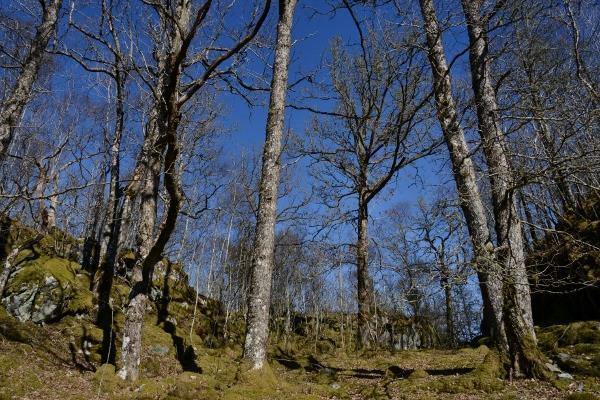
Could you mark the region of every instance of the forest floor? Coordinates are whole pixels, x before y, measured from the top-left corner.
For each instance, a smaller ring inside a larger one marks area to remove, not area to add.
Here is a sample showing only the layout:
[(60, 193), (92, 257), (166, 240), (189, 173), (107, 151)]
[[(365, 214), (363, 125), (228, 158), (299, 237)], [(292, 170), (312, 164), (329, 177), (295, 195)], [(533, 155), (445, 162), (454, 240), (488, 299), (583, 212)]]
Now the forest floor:
[(240, 347), (215, 349), (195, 347), (192, 369), (177, 357), (179, 339), (150, 321), (145, 324), (142, 373), (138, 382), (131, 384), (123, 382), (115, 375), (113, 365), (100, 366), (91, 359), (90, 344), (100, 332), (83, 318), (67, 317), (56, 323), (43, 326), (19, 322), (6, 314), (0, 305), (0, 399), (172, 399), (425, 399), (593, 399), (600, 395), (600, 379), (575, 375), (574, 380), (562, 380), (552, 383), (528, 380), (507, 381), (496, 378), (497, 358), (486, 346), (453, 350), (427, 350), (394, 352), (374, 351), (351, 356), (338, 349), (327, 354), (312, 355), (310, 350), (286, 351), (275, 346), (270, 352), (270, 367), (259, 373), (245, 370), (239, 361)]

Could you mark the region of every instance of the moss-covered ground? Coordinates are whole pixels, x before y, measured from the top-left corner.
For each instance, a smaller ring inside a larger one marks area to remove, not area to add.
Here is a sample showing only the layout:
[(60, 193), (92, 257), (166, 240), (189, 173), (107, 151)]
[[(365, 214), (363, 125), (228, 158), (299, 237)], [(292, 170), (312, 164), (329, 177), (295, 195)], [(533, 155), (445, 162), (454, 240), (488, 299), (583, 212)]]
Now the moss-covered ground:
[[(551, 382), (521, 380), (509, 381), (503, 375), (497, 355), (484, 345), (453, 350), (388, 351), (376, 350), (358, 352), (348, 349), (349, 337), (341, 341), (335, 328), (335, 317), (318, 340), (301, 332), (286, 338), (274, 333), (269, 351), (269, 366), (262, 371), (251, 371), (241, 360), (241, 344), (244, 329), (243, 319), (238, 316), (229, 316), (227, 323), (217, 303), (199, 296), (187, 285), (187, 278), (178, 264), (162, 263), (157, 269), (154, 287), (160, 294), (153, 302), (145, 320), (140, 379), (134, 383), (123, 382), (115, 375), (115, 366), (102, 363), (102, 344), (110, 343), (112, 350), (121, 348), (119, 331), (124, 319), (122, 312), (130, 288), (121, 276), (115, 279), (111, 296), (113, 316), (109, 340), (104, 336), (108, 334), (93, 323), (96, 306), (92, 293), (88, 289), (91, 277), (65, 252), (47, 252), (43, 246), (68, 248), (72, 240), (56, 234), (29, 253), (21, 253), (22, 262), (11, 279), (9, 291), (52, 275), (70, 295), (60, 300), (66, 305), (60, 318), (45, 325), (17, 321), (0, 304), (0, 399), (159, 399), (286, 399), (519, 399), (562, 399), (581, 400), (600, 399), (600, 322), (585, 322), (548, 327), (537, 332), (541, 348), (549, 358), (575, 378)], [(12, 232), (5, 242), (14, 241)]]
[[(240, 361), (241, 349), (236, 345), (217, 348), (206, 348), (201, 337), (176, 328), (174, 332), (156, 323), (156, 315), (150, 314), (145, 325), (141, 379), (133, 384), (123, 382), (115, 374), (114, 366), (100, 364), (96, 349), (101, 342), (102, 332), (85, 317), (66, 317), (56, 323), (43, 326), (19, 322), (10, 316), (0, 306), (0, 399), (287, 399), (562, 399), (593, 399), (600, 395), (600, 380), (596, 377), (575, 374), (575, 380), (550, 383), (526, 380), (509, 381), (502, 379), (497, 356), (485, 346), (452, 350), (433, 350), (393, 352), (377, 351), (347, 354), (340, 349), (321, 354), (296, 349), (287, 351), (277, 346), (271, 347), (269, 367), (262, 372), (250, 371)], [(191, 366), (182, 362), (180, 351), (191, 345)]]

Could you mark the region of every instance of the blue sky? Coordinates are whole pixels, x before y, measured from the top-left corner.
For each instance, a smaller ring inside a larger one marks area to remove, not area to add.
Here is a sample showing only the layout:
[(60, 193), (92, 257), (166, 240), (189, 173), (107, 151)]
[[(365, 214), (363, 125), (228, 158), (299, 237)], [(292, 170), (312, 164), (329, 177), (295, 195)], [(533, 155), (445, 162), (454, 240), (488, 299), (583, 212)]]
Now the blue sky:
[[(294, 22), (293, 37), (296, 42), (293, 49), (289, 81), (293, 82), (302, 76), (318, 67), (329, 48), (332, 39), (337, 36), (341, 36), (344, 43), (356, 44), (358, 35), (349, 14), (346, 10), (339, 10), (335, 13), (329, 12), (329, 6), (323, 0), (300, 0), (297, 8)], [(414, 165), (419, 168), (419, 178), (415, 176), (415, 168), (409, 167), (399, 173), (399, 180), (390, 184), (397, 187), (393, 195), (374, 200), (371, 206), (371, 218), (379, 218), (389, 207), (401, 202), (414, 204), (419, 196), (429, 198), (434, 192), (439, 193), (438, 185), (450, 183), (450, 195), (453, 187), (450, 178), (448, 165), (443, 166), (445, 155), (426, 159)], [(239, 157), (240, 152), (247, 152), (249, 147), (260, 151), (265, 136), (266, 110), (265, 104), (267, 100), (266, 96), (262, 98), (262, 105), (250, 108), (241, 98), (228, 94), (222, 100), (228, 112), (224, 120), (231, 133), (224, 146), (225, 153), (230, 157)], [(286, 125), (297, 134), (301, 135), (306, 131), (308, 123), (312, 117), (311, 113), (287, 108)], [(447, 46), (451, 49), (459, 47), (464, 38), (460, 29), (446, 36)], [(289, 93), (288, 100), (295, 103), (295, 93)], [(394, 15), (381, 14), (382, 18), (396, 19)], [(276, 16), (276, 7), (273, 7), (271, 17)]]

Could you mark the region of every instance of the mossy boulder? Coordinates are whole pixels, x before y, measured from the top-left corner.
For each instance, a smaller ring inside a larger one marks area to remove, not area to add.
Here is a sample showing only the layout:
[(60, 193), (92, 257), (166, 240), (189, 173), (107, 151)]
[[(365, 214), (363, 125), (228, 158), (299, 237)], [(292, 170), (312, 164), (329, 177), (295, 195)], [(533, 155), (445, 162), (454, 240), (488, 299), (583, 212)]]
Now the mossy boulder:
[(542, 349), (551, 351), (556, 349), (562, 347), (580, 344), (600, 344), (600, 321), (583, 321), (573, 323), (566, 325), (556, 325), (538, 329), (537, 335), (539, 344)]
[(501, 390), (504, 386), (505, 370), (500, 357), (495, 351), (489, 351), (480, 365), (472, 371), (459, 377), (446, 377), (432, 384), (435, 387), (441, 392), (456, 393), (466, 393), (476, 391), (483, 391), (487, 393), (492, 393)]
[(600, 322), (596, 321), (584, 321), (574, 323), (567, 325), (557, 325), (538, 329), (538, 339), (540, 346), (551, 358), (555, 359), (560, 368), (572, 374), (600, 377)]
[[(52, 228), (35, 246), (36, 250), (40, 253), (52, 257), (64, 258), (74, 262), (78, 262), (81, 253), (82, 241), (56, 228)], [(0, 259), (2, 259), (17, 245), (35, 237), (38, 233), (36, 230), (6, 216), (0, 213)]]
[(57, 320), (66, 315), (86, 314), (93, 308), (93, 296), (89, 289), (89, 276), (81, 270), (79, 264), (67, 259), (41, 254), (36, 250), (27, 250), (18, 255), (14, 271), (9, 280), (2, 301), (8, 312), (21, 321), (32, 321), (38, 323), (45, 323)]
[(408, 377), (408, 379), (424, 379), (428, 377), (430, 375), (423, 369), (415, 369)]
[(109, 393), (111, 394), (116, 392), (127, 385), (127, 383), (117, 376), (115, 366), (110, 364), (102, 364), (96, 371), (92, 379), (95, 387), (100, 392)]
[(533, 318), (536, 325), (545, 326), (580, 321), (600, 319), (600, 195), (592, 194), (574, 210), (569, 210), (559, 217), (557, 225), (535, 244), (527, 259), (528, 268), (532, 290), (532, 304)]

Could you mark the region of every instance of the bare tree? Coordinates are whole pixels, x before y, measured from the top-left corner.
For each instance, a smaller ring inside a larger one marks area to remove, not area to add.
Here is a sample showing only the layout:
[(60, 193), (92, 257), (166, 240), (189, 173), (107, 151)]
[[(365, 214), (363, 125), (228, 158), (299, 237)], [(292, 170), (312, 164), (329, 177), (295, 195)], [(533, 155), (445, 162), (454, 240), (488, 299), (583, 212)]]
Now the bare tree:
[[(237, 54), (255, 37), (267, 16), (271, 1), (266, 1), (262, 11), (247, 33), (230, 47), (220, 50), (220, 54), (212, 59), (206, 60), (207, 49), (201, 49), (192, 55), (192, 42), (206, 22), (213, 1), (208, 0), (196, 8), (191, 0), (185, 0), (176, 6), (168, 2), (148, 2), (147, 4), (159, 19), (158, 29), (151, 31), (154, 46), (153, 53), (156, 65), (141, 64), (137, 69), (139, 75), (147, 85), (154, 101), (149, 114), (143, 146), (137, 159), (132, 181), (126, 191), (130, 200), (139, 196), (139, 210), (140, 222), (137, 233), (136, 261), (132, 277), (133, 284), (125, 314), (126, 318), (123, 329), (122, 364), (119, 374), (122, 379), (134, 380), (138, 378), (141, 353), (142, 330), (148, 294), (151, 285), (154, 266), (161, 259), (163, 251), (174, 229), (180, 209), (182, 198), (178, 160), (180, 149), (178, 132), (185, 104), (211, 79), (225, 72), (217, 70), (223, 63)], [(164, 185), (169, 200), (158, 233), (154, 233), (157, 216), (158, 191), (161, 171), (164, 175)], [(184, 70), (199, 63), (205, 66), (204, 72), (197, 74), (189, 81), (185, 82)]]
[(369, 205), (388, 185), (401, 169), (434, 152), (440, 142), (431, 138), (426, 130), (422, 130), (424, 122), (427, 118), (427, 105), (430, 93), (424, 86), (424, 72), (421, 55), (412, 41), (415, 36), (411, 31), (398, 38), (388, 29), (379, 32), (373, 29), (364, 32), (352, 7), (347, 2), (346, 7), (355, 23), (360, 41), (359, 53), (355, 56), (342, 47), (338, 40), (332, 48), (332, 59), (329, 68), (331, 87), (320, 97), (335, 100), (334, 111), (321, 111), (307, 108), (322, 116), (314, 120), (309, 133), (309, 140), (304, 151), (317, 165), (316, 178), (322, 184), (321, 192), (329, 209), (338, 209), (348, 199), (355, 199), (356, 205), (349, 214), (356, 221), (357, 239), (355, 243), (358, 291), (358, 346), (368, 347), (374, 338), (374, 319), (375, 310), (372, 280), (369, 271), (369, 237), (368, 233)]
[(11, 61), (16, 61), (21, 65), (17, 65), (19, 72), (14, 85), (12, 89), (2, 101), (0, 104), (0, 161), (4, 160), (14, 136), (15, 130), (20, 122), (23, 111), (26, 105), (30, 100), (32, 96), (32, 90), (45, 54), (46, 47), (55, 30), (61, 8), (62, 0), (41, 0), (40, 5), (42, 13), (41, 23), (36, 28), (36, 33), (29, 45), (29, 51), (27, 56), (21, 63), (17, 58)]
[(111, 1), (103, 0), (100, 6), (101, 20), (104, 25), (95, 30), (79, 23), (73, 16), (76, 12), (73, 6), (70, 11), (69, 26), (74, 36), (82, 39), (87, 45), (84, 50), (69, 48), (66, 44), (56, 49), (56, 53), (64, 55), (73, 60), (88, 72), (100, 74), (109, 78), (109, 83), (114, 83), (114, 90), (112, 84), (108, 84), (109, 99), (114, 98), (114, 126), (109, 139), (110, 143), (110, 158), (109, 167), (110, 179), (107, 202), (102, 225), (100, 229), (100, 240), (97, 257), (101, 268), (95, 274), (92, 290), (97, 294), (99, 303), (98, 314), (98, 321), (107, 313), (115, 261), (117, 257), (117, 242), (120, 228), (119, 208), (122, 191), (120, 185), (120, 153), (125, 121), (126, 108), (126, 88), (130, 62), (126, 53), (123, 49), (122, 40), (115, 18), (115, 5)]
[(465, 244), (461, 241), (460, 232), (463, 222), (453, 211), (451, 206), (445, 200), (439, 200), (430, 205), (420, 200), (418, 206), (419, 211), (415, 228), (419, 233), (420, 239), (425, 245), (425, 253), (433, 256), (432, 271), (437, 278), (444, 293), (445, 309), (445, 319), (447, 342), (450, 347), (456, 347), (458, 338), (455, 324), (456, 318), (455, 302), (453, 295), (455, 277), (459, 273), (452, 268), (460, 265), (462, 260), (460, 258), (462, 254), (461, 250)]
[(452, 164), (452, 168), (461, 206), (469, 231), (475, 255), (475, 262), (482, 295), (484, 311), (484, 320), (489, 326), (491, 335), (499, 348), (504, 349), (508, 347), (503, 327), (502, 316), (503, 311), (501, 274), (495, 262), (495, 256), (494, 247), (488, 227), (488, 220), (484, 204), (478, 187), (475, 169), (470, 150), (467, 144), (460, 122), (452, 92), (450, 70), (448, 66), (442, 41), (442, 30), (438, 22), (433, 0), (420, 0), (421, 13), (423, 18), (428, 47), (428, 56), (431, 66), (437, 110), (437, 116), (445, 138)]
[(489, 51), (488, 22), (502, 6), (502, 2), (498, 2), (498, 8), (493, 8), (483, 13), (481, 0), (461, 0), (466, 21), (470, 44), (469, 55), (472, 84), (482, 145), (489, 171), (492, 196), (497, 244), (496, 252), (497, 260), (503, 267), (504, 323), (509, 346), (510, 371), (530, 377), (546, 376), (546, 371), (541, 354), (537, 348), (531, 306), (531, 301), (528, 278), (526, 273), (522, 226), (515, 202), (515, 191), (516, 185), (507, 152), (507, 144), (498, 116), (498, 108), (495, 85), (492, 81), (491, 68), (491, 59)]

